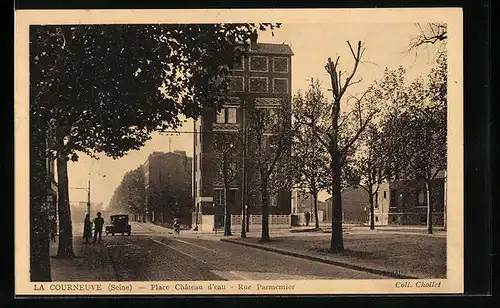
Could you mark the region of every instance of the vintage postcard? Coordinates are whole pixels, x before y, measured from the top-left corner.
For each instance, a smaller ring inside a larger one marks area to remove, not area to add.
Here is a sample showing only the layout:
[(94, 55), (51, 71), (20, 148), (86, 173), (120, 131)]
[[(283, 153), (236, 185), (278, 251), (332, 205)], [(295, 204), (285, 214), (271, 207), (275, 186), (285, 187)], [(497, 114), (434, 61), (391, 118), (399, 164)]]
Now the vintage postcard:
[(457, 8), (392, 9), (126, 10), (101, 10), (15, 11), (15, 295), (115, 295), (396, 294), (463, 293), (463, 85), (462, 10)]

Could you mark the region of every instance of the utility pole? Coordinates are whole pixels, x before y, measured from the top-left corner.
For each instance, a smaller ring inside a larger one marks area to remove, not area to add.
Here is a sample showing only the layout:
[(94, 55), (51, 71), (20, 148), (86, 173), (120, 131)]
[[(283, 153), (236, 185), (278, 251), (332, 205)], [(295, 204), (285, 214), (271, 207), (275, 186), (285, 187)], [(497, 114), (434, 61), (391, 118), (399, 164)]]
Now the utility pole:
[(88, 195), (87, 208), (87, 212), (89, 215), (90, 217), (90, 179), (88, 182), (88, 191), (87, 189)]
[(242, 140), (243, 151), (242, 160), (242, 168), (241, 187), (242, 185), (241, 194), (241, 211), (242, 215), (241, 226), (241, 237), (244, 238), (246, 237), (246, 208), (247, 198), (246, 193), (247, 195), (246, 182), (246, 171), (247, 149), (247, 143), (246, 136), (247, 132), (246, 123), (246, 112), (244, 100), (242, 102), (242, 127), (243, 131)]

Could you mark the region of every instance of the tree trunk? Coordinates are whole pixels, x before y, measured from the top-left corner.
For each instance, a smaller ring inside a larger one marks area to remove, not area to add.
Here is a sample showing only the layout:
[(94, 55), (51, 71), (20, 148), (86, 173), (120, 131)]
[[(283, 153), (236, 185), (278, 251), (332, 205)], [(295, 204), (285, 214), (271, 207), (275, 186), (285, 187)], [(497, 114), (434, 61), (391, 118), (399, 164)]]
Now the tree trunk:
[(67, 165), (68, 161), (67, 157), (62, 154), (59, 154), (57, 161), (58, 189), (58, 204), (59, 226), (59, 243), (57, 257), (74, 257), (73, 246), (73, 242), (72, 225), (70, 207), (69, 201), (68, 182)]
[(30, 183), (30, 257), (30, 278), (32, 282), (42, 282), (51, 281), (49, 227), (48, 213), (44, 209), (43, 205), (47, 198), (46, 176), (44, 171), (45, 157), (44, 153), (45, 149), (42, 147), (37, 148), (34, 144), (31, 152), (32, 158), (30, 162), (31, 166)]
[(315, 222), (315, 229), (318, 230), (319, 230), (319, 226), (318, 209), (318, 193), (316, 192), (314, 192), (313, 195), (314, 208)]
[(268, 241), (270, 240), (269, 231), (269, 199), (269, 195), (267, 185), (267, 183), (266, 183), (262, 185), (261, 184), (262, 205), (262, 226), (261, 237), (261, 241)]
[(342, 211), (341, 196), (340, 173), (340, 164), (338, 154), (333, 156), (332, 171), (332, 234), (330, 251), (335, 252), (344, 251), (342, 228)]
[(374, 197), (371, 187), (369, 190), (369, 197), (370, 215), (370, 230), (374, 230), (375, 229), (375, 225), (374, 208), (374, 202), (373, 197)]
[(426, 187), (426, 191), (427, 211), (427, 224), (428, 234), (432, 234), (433, 232), (433, 217), (432, 212), (433, 214), (433, 208), (431, 196), (431, 190), (430, 186), (431, 186), (429, 181), (426, 181), (425, 185)]
[(226, 184), (224, 187), (224, 205), (225, 213), (224, 232), (224, 236), (230, 236), (232, 235), (231, 230), (231, 215), (230, 206), (228, 202), (227, 201), (227, 194), (229, 190)]

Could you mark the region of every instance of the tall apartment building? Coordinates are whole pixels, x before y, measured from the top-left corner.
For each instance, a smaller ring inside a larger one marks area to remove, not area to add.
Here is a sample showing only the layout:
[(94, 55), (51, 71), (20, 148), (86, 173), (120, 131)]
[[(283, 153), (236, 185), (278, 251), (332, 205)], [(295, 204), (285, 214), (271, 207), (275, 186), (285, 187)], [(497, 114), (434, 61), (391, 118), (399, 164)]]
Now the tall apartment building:
[(191, 224), (191, 214), (193, 207), (191, 182), (192, 174), (192, 158), (187, 156), (184, 151), (164, 152), (156, 152), (152, 153), (141, 167), (144, 175), (144, 181), (146, 193), (144, 199), (147, 220), (158, 223), (171, 224), (174, 218), (180, 218), (183, 224)]
[[(247, 128), (251, 119), (250, 113), (254, 112), (256, 108), (271, 112), (275, 111), (283, 106), (291, 107), (291, 62), (292, 50), (287, 44), (257, 43), (255, 38), (251, 43), (249, 48), (243, 54), (240, 61), (233, 66), (229, 91), (229, 99), (220, 112), (213, 109), (205, 109), (202, 116), (194, 123), (194, 145), (195, 149), (194, 166), (195, 175), (193, 181), (195, 201), (195, 214), (198, 218), (193, 223), (205, 230), (211, 230), (224, 225), (224, 193), (223, 186), (218, 175), (214, 152), (214, 137), (218, 134), (240, 134), (244, 121)], [(269, 209), (270, 219), (270, 224), (289, 224), (291, 205), (290, 191), (281, 191), (271, 197)], [(233, 226), (240, 223), (242, 208), (242, 183), (243, 169), (241, 165), (235, 168), (238, 174), (236, 180), (232, 182), (226, 198), (231, 205), (231, 213), (233, 217)], [(247, 212), (251, 215), (250, 224), (258, 225), (261, 220), (261, 203), (258, 192), (247, 192)]]

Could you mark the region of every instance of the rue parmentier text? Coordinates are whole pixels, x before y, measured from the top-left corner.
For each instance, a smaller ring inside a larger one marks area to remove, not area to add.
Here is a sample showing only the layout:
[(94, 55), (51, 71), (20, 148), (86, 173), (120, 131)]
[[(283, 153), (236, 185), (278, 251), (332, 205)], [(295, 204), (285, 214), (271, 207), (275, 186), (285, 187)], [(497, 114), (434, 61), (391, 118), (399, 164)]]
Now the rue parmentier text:
[(198, 284), (182, 283), (172, 284), (152, 284), (150, 291), (169, 291), (173, 290), (180, 291), (222, 291), (232, 289), (230, 290), (245, 291), (269, 291), (290, 290), (294, 290), (295, 286), (288, 284), (244, 284), (240, 283), (233, 285), (227, 285), (223, 283), (210, 283), (207, 285)]
[(416, 281), (418, 282), (410, 281), (399, 281), (395, 283), (396, 288), (440, 288), (441, 286), (441, 281)]

